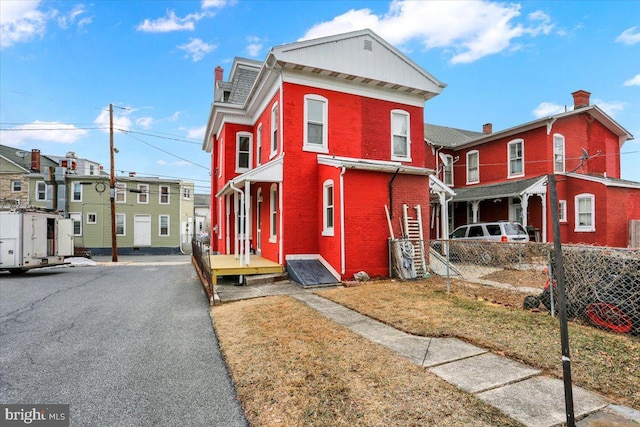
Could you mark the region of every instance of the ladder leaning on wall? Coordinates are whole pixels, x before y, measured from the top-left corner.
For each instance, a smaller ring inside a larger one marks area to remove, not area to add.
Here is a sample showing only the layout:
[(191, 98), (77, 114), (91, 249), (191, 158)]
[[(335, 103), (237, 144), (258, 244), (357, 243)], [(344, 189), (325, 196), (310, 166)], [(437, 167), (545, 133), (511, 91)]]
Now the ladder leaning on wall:
[(418, 277), (424, 277), (427, 272), (425, 257), (424, 239), (421, 212), (421, 206), (417, 204), (414, 208), (416, 212), (416, 217), (414, 218), (409, 217), (409, 206), (403, 203), (403, 227), (404, 237), (412, 243), (414, 247), (413, 264)]

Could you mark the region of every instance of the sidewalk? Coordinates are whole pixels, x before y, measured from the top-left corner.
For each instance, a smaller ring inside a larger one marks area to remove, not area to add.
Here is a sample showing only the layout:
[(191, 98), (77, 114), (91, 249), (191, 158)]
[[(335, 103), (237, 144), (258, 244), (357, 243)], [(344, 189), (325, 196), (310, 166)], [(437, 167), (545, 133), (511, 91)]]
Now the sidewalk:
[[(238, 286), (228, 285), (218, 286), (218, 294), (222, 302), (273, 295), (289, 295), (362, 336), (387, 348), (421, 366), (464, 391), (474, 394), (480, 399), (528, 426), (551, 427), (565, 423), (564, 390), (562, 380), (541, 375), (539, 370), (454, 338), (432, 338), (410, 335), (321, 297), (292, 282), (256, 286)], [(611, 404), (603, 397), (574, 385), (573, 390), (575, 419), (579, 420), (576, 425), (582, 427), (608, 426), (613, 427), (640, 427), (640, 411)]]

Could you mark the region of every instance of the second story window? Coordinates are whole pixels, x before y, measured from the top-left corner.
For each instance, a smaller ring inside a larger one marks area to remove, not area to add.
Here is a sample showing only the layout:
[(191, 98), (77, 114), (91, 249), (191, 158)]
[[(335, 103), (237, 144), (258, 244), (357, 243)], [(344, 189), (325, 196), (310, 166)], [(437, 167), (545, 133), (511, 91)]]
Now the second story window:
[(453, 163), (453, 155), (443, 155), (443, 181), (446, 185), (450, 186), (454, 186)]
[(564, 136), (558, 134), (554, 134), (553, 139), (554, 166), (554, 172), (559, 173), (565, 173), (565, 141)]
[(38, 181), (36, 184), (36, 201), (46, 201), (47, 197), (46, 198), (47, 192), (47, 187), (45, 182), (43, 181)]
[(271, 156), (273, 156), (277, 153), (278, 147), (278, 105), (279, 104), (275, 103), (271, 111)]
[(508, 143), (508, 177), (520, 177), (524, 175), (524, 141), (520, 139), (512, 141)]
[(247, 133), (238, 133), (236, 136), (236, 172), (244, 172), (250, 169), (251, 161), (251, 152), (252, 138), (251, 134)]
[(409, 115), (407, 112), (399, 110), (393, 110), (391, 113), (391, 133), (392, 155), (392, 160), (409, 161), (410, 159), (410, 146)]
[(146, 184), (138, 184), (138, 201), (137, 199), (138, 204), (148, 204), (149, 202), (148, 194), (149, 192), (149, 186)]
[(476, 150), (467, 153), (466, 158), (467, 156), (467, 184), (478, 183), (479, 181), (479, 152)]
[(170, 190), (169, 186), (168, 186), (163, 185), (159, 186), (159, 203), (162, 204), (169, 204), (170, 202)]
[(82, 201), (82, 186), (80, 182), (73, 182), (72, 186), (73, 190), (72, 197), (72, 201)]
[(20, 192), (22, 189), (22, 182), (19, 180), (13, 180), (15, 181), (11, 181), (11, 191), (14, 192)]
[(327, 152), (328, 148), (327, 137), (327, 102), (326, 98), (316, 95), (305, 95), (304, 125), (304, 146), (305, 150), (320, 152)]
[(184, 187), (183, 190), (183, 198), (186, 200), (190, 200), (191, 196), (191, 189), (188, 187)]
[(115, 201), (118, 203), (126, 203), (126, 191), (127, 187), (125, 183), (116, 183), (115, 186)]

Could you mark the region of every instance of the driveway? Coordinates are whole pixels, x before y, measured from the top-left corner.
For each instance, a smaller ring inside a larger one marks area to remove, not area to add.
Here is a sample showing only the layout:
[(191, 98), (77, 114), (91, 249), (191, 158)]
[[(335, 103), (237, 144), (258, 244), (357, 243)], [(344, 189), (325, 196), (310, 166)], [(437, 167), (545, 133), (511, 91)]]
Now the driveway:
[(46, 404), (70, 404), (71, 425), (113, 426), (130, 425), (194, 426), (205, 425), (244, 426), (246, 421), (220, 352), (208, 312), (208, 303), (192, 266), (185, 257), (184, 262), (131, 264), (123, 266), (95, 266), (32, 271), (22, 276), (11, 276), (0, 272), (0, 403)]

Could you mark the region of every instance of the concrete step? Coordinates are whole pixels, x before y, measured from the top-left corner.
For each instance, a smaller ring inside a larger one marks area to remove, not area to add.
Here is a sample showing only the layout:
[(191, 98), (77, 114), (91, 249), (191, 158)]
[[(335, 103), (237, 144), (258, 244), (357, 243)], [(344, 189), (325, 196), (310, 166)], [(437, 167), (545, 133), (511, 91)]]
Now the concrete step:
[(288, 274), (286, 271), (281, 273), (262, 274), (252, 275), (246, 275), (244, 278), (244, 285), (247, 286), (267, 284), (288, 280)]

